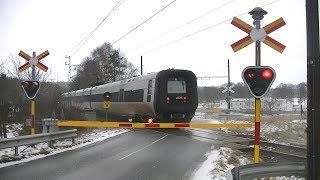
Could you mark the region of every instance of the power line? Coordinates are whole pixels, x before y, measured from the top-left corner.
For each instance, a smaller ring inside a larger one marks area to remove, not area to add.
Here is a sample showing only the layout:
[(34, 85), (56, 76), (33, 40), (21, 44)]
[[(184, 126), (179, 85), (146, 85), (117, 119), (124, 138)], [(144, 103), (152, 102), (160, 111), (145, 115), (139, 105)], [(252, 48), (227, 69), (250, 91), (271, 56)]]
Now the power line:
[[(229, 21), (233, 19), (233, 18), (234, 17), (230, 18), (215, 24), (205, 28), (189, 34), (180, 38), (170, 42), (166, 44), (151, 50), (145, 52), (140, 55), (142, 55), (147, 54), (154, 51), (158, 50), (165, 47), (169, 45), (177, 42), (190, 37), (194, 35), (198, 34), (202, 32), (217, 26)], [(281, 0), (276, 0), (274, 1), (273, 1), (269, 3), (262, 6), (263, 7), (270, 5), (276, 2), (280, 1)], [(245, 13), (240, 14), (235, 17), (237, 17), (241, 16), (248, 13), (249, 12), (245, 12)]]
[(112, 45), (116, 43), (131, 33), (145, 23), (152, 18), (165, 9), (176, 1), (177, 0), (174, 0), (168, 4), (164, 7), (148, 18), (141, 23), (137, 26), (118, 39), (112, 43)]
[(119, 0), (115, 5), (104, 18), (88, 35), (83, 39), (71, 50), (66, 54), (68, 54), (75, 50), (77, 48), (75, 47), (79, 47), (77, 49), (71, 56), (75, 55), (80, 49), (88, 40), (93, 34), (107, 18), (125, 1), (126, 0)]
[(188, 25), (201, 18), (218, 10), (231, 3), (236, 0), (232, 0), (228, 2), (223, 4), (222, 5), (215, 8), (197, 17), (192, 19), (185, 23), (177, 27), (162, 34), (150, 40), (146, 41), (143, 43), (139, 44), (137, 48), (136, 49), (141, 47), (146, 43), (150, 42), (165, 36), (179, 29), (180, 29), (185, 26)]

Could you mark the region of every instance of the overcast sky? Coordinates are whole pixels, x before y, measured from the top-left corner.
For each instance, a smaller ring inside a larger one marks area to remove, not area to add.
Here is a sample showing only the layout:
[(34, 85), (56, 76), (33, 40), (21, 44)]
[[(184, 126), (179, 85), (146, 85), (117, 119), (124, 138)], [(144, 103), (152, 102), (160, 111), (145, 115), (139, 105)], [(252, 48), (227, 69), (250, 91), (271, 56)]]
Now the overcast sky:
[[(248, 35), (231, 24), (232, 17), (237, 17), (253, 26), (253, 18), (247, 13), (255, 7), (263, 7), (268, 13), (261, 22), (262, 28), (282, 16), (287, 24), (269, 35), (288, 47), (281, 54), (262, 43), (262, 57), (261, 65), (273, 66), (277, 73), (277, 77), (274, 83), (274, 87), (281, 83), (295, 83), (306, 82), (306, 38), (305, 1), (299, 0), (175, 0), (172, 4), (128, 35), (113, 45), (124, 53), (126, 58), (140, 69), (140, 56), (143, 55), (144, 73), (154, 72), (169, 68), (186, 69), (193, 71), (198, 77), (205, 76), (216, 76), (227, 75), (227, 60), (230, 59), (231, 77), (231, 82), (242, 82), (241, 73), (246, 66), (255, 65), (254, 43), (235, 53), (234, 53), (230, 45)], [(113, 43), (173, 0), (125, 0), (101, 25), (81, 48), (74, 54), (70, 51), (99, 24), (119, 0), (33, 0), (0, 0), (0, 20), (1, 24), (0, 33), (0, 57), (3, 61), (11, 54), (18, 54), (20, 50), (31, 53), (34, 51), (38, 54), (48, 49), (50, 53), (42, 62), (52, 70), (51, 79), (66, 81), (68, 68), (65, 64), (67, 55), (72, 55), (71, 60), (73, 65), (80, 64), (84, 57), (89, 55), (92, 50), (106, 41)], [(219, 85), (227, 82), (227, 78), (218, 78), (217, 79), (197, 81), (201, 86)], [(26, 61), (21, 58), (22, 64)]]

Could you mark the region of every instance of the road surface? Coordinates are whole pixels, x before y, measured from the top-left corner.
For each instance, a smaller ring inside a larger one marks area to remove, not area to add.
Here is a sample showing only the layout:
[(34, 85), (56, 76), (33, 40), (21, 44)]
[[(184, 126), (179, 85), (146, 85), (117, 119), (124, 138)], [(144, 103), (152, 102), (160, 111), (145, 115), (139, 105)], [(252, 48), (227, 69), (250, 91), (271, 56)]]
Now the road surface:
[(114, 180), (124, 180), (128, 179), (132, 180), (155, 179), (163, 180), (178, 179), (189, 179), (192, 174), (205, 159), (205, 153), (211, 150), (211, 144), (186, 137), (148, 129), (136, 129), (123, 134), (111, 138), (104, 141), (80, 148), (44, 158), (21, 164), (0, 169), (0, 179), (5, 180), (15, 180), (19, 179), (32, 180), (40, 179), (51, 180), (68, 180), (72, 179), (83, 180), (95, 179)]

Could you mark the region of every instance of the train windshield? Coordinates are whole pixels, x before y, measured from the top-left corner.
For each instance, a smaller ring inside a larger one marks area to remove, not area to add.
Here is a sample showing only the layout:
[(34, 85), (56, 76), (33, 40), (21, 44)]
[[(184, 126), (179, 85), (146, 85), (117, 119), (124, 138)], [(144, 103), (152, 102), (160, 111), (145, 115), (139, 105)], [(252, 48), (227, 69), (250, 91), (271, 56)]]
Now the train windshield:
[(186, 93), (186, 84), (184, 80), (168, 80), (167, 85), (167, 93)]

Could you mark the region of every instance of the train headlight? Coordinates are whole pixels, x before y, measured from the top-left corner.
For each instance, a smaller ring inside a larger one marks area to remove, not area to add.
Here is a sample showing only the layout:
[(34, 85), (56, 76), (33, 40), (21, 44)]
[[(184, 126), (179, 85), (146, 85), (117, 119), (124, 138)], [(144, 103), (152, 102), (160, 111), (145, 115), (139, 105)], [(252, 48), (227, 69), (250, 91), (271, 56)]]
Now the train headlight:
[(111, 97), (111, 93), (109, 92), (105, 92), (103, 95), (103, 99), (106, 101), (110, 101)]
[(153, 123), (153, 120), (150, 116), (147, 120), (148, 123)]

